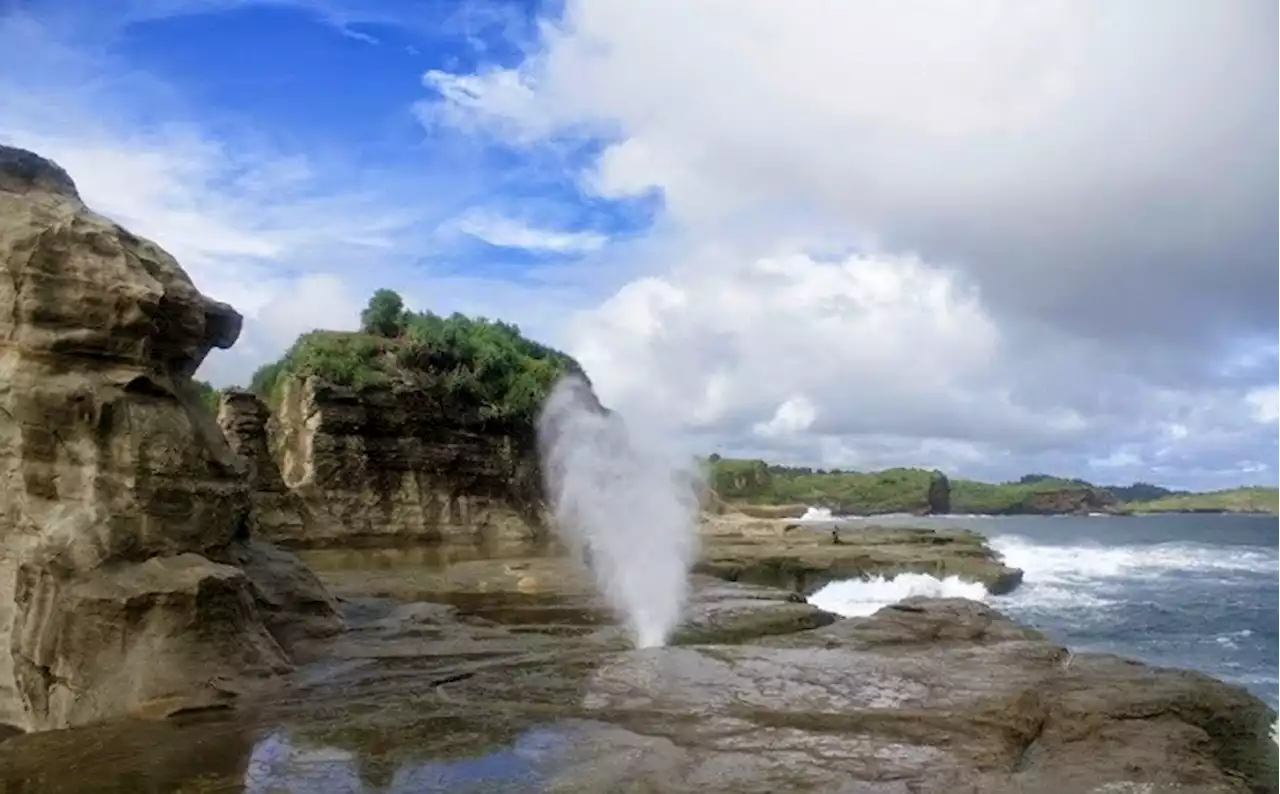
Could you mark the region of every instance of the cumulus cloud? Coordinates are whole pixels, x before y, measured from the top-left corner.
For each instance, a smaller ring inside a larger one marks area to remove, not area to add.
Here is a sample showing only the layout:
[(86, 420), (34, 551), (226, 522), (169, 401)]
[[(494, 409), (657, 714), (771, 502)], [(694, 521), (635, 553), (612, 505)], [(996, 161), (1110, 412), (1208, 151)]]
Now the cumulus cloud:
[[(1014, 474), (1039, 461), (1075, 473), (1211, 477), (1215, 471), (1274, 478), (1275, 433), (1251, 418), (1268, 415), (1252, 389), (1274, 387), (1276, 322), (1276, 6), (1266, 2), (984, 0), (965, 4), (822, 0), (636, 4), (569, 1), (522, 64), (424, 78), (442, 100), (431, 106), (431, 121), (487, 134), (523, 151), (577, 137), (605, 141), (602, 153), (578, 177), (583, 190), (612, 199), (658, 189), (678, 252), (577, 321), (573, 346), (602, 390), (618, 404), (659, 405), (680, 413), (689, 429), (786, 456), (888, 462), (940, 455), (966, 468)], [(1223, 361), (1243, 348), (1262, 361), (1223, 379)]]

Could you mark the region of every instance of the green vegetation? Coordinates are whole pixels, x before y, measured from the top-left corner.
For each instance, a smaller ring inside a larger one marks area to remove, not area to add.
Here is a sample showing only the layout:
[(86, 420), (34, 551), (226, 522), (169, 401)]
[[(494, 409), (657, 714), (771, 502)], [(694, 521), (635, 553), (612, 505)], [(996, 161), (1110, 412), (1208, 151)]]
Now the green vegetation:
[(218, 411), (220, 398), (220, 391), (216, 389), (206, 381), (193, 379), (193, 383), (196, 388), (201, 400), (215, 415)]
[(814, 469), (807, 467), (769, 465), (765, 461), (713, 456), (707, 459), (711, 487), (726, 501), (764, 506), (809, 505), (828, 507), (834, 511), (854, 515), (875, 515), (890, 512), (951, 512), (955, 514), (1022, 514), (1026, 512), (1068, 512), (1082, 510), (1103, 510), (1118, 501), (1110, 492), (1078, 479), (1064, 479), (1042, 474), (1030, 474), (1013, 483), (980, 483), (976, 480), (952, 479), (949, 484), (941, 475), (925, 469), (891, 469), (870, 472)]
[(934, 473), (926, 469), (898, 468), (870, 473), (770, 465), (760, 460), (729, 459), (711, 455), (707, 462), (710, 482), (720, 497), (728, 501), (765, 505), (786, 505), (799, 504), (823, 506), (838, 512), (853, 514), (879, 514), (899, 512), (922, 512), (928, 510)]
[(1134, 502), (1128, 505), (1134, 512), (1143, 513), (1166, 512), (1218, 512), (1280, 514), (1280, 489), (1272, 487), (1252, 486), (1202, 493), (1177, 493), (1150, 500)]
[(989, 483), (964, 479), (951, 479), (951, 512), (962, 514), (1012, 514), (1051, 511), (1054, 503), (1065, 506), (1064, 512), (1072, 510), (1066, 505), (1079, 504), (1092, 496), (1096, 502), (1119, 502), (1111, 493), (1078, 479), (1055, 478), (1047, 475), (1028, 475), (1015, 482)]
[(1148, 483), (1136, 482), (1127, 486), (1108, 485), (1104, 487), (1122, 501), (1129, 502), (1149, 501), (1167, 496), (1188, 493), (1184, 491), (1177, 491)]
[(383, 386), (403, 394), (406, 400), (426, 402), (456, 422), (531, 428), (543, 400), (554, 382), (565, 372), (582, 370), (569, 356), (523, 337), (515, 325), (455, 314), (445, 318), (429, 312), (406, 311), (398, 293), (378, 289), (361, 315), (362, 330), (357, 332), (315, 331), (302, 335), (281, 359), (261, 367), (254, 375), (249, 388), (276, 406), (284, 383), (290, 375), (314, 375), (332, 384), (359, 390)]
[(1142, 513), (1188, 511), (1277, 513), (1277, 489), (1255, 487), (1201, 494), (1179, 492), (1146, 483), (1117, 487), (1101, 487), (1080, 479), (1030, 473), (1013, 482), (991, 483), (965, 479), (949, 480), (949, 500), (930, 493), (931, 482), (938, 489), (934, 473), (923, 469), (898, 468), (869, 473), (772, 465), (760, 460), (731, 459), (713, 455), (706, 461), (710, 483), (720, 498), (740, 505), (758, 505), (763, 514), (798, 514), (806, 506), (824, 506), (838, 513), (870, 515), (897, 512), (949, 512), (959, 514), (1023, 514), (1088, 512)]

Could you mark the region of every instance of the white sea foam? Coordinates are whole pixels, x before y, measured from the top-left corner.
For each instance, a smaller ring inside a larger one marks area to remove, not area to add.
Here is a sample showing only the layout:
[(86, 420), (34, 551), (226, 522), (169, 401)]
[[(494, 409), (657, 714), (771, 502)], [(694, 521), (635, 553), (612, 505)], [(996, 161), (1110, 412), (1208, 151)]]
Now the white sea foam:
[(817, 507), (809, 506), (806, 511), (798, 520), (802, 522), (807, 522), (811, 521), (815, 522), (830, 521), (836, 518), (830, 509), (821, 507)]
[(943, 598), (957, 597), (983, 600), (988, 596), (985, 587), (981, 583), (967, 582), (955, 576), (950, 576), (940, 579), (927, 574), (905, 573), (889, 579), (877, 576), (867, 580), (843, 580), (829, 583), (808, 598), (808, 602), (819, 608), (846, 617), (859, 617), (871, 615), (881, 608), (912, 596), (925, 596)]
[(1027, 580), (1039, 583), (1077, 584), (1092, 580), (1115, 578), (1144, 578), (1195, 572), (1247, 573), (1277, 573), (1276, 552), (1256, 547), (1235, 547), (1183, 542), (1142, 545), (1107, 546), (1083, 543), (1061, 545), (1037, 543), (1017, 535), (994, 536), (991, 546), (1003, 555), (1008, 564), (1023, 569)]

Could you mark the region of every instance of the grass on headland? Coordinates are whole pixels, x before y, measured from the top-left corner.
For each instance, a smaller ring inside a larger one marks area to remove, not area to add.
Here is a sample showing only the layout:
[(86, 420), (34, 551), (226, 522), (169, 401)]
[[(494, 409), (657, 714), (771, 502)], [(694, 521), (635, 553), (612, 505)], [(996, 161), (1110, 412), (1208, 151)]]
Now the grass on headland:
[(1184, 512), (1215, 512), (1248, 513), (1275, 515), (1280, 514), (1280, 489), (1262, 486), (1251, 486), (1201, 493), (1183, 493), (1170, 495), (1151, 500), (1132, 502), (1127, 506), (1136, 513)]

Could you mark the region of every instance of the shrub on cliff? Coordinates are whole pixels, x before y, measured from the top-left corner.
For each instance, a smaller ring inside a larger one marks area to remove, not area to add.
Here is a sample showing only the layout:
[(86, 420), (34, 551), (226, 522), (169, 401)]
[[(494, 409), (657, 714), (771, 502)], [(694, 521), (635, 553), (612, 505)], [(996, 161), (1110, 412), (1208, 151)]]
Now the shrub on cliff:
[(550, 388), (562, 373), (582, 370), (572, 357), (524, 337), (516, 325), (456, 314), (444, 318), (430, 312), (406, 312), (398, 295), (390, 290), (378, 290), (362, 314), (363, 332), (315, 331), (302, 335), (281, 360), (263, 366), (254, 374), (250, 388), (273, 403), (279, 400), (280, 389), (289, 375), (315, 375), (332, 384), (358, 390), (382, 386), (404, 392), (405, 399), (426, 401), (443, 415), (457, 422), (511, 425), (531, 430), (534, 418)]

